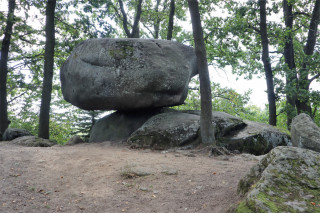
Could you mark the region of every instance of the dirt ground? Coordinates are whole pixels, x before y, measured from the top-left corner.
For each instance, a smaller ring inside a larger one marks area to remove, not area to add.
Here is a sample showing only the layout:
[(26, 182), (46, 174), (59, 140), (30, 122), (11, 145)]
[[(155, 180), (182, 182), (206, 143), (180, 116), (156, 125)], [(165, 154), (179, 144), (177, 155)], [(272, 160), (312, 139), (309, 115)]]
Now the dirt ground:
[(208, 152), (199, 150), (189, 150), (169, 152), (163, 152), (147, 150), (133, 150), (124, 145), (115, 145), (108, 142), (89, 144), (82, 144), (71, 146), (56, 146), (48, 148), (30, 147), (23, 147), (0, 141), (0, 213), (34, 212), (39, 213), (50, 212), (112, 213), (123, 212), (159, 212), (164, 213), (175, 212), (206, 212), (215, 213), (226, 212), (233, 205), (237, 204), (240, 199), (236, 192), (238, 182), (253, 165), (257, 163), (255, 159), (246, 155), (239, 155), (232, 157), (228, 160), (217, 157), (208, 157)]

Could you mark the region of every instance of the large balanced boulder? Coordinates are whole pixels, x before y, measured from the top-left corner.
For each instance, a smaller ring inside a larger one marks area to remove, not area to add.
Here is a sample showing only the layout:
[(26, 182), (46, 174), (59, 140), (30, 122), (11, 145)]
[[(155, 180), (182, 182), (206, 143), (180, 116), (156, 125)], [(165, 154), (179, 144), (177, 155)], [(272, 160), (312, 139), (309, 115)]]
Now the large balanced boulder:
[(292, 146), (291, 140), (289, 135), (283, 132), (272, 126), (265, 124), (257, 122), (249, 121), (244, 121), (246, 125), (244, 128), (231, 132), (223, 137), (219, 138), (220, 145), (225, 147), (230, 150), (238, 150), (238, 151), (252, 154), (257, 155), (262, 155), (267, 153), (274, 148), (278, 146)]
[(293, 146), (297, 147), (304, 148), (320, 152), (320, 129), (313, 121), (310, 116), (304, 113), (302, 113), (295, 117), (292, 122), (291, 127), (291, 132), (292, 142)]
[(116, 39), (104, 38), (102, 39), (91, 39), (83, 42), (78, 45), (61, 68), (60, 75), (63, 95), (66, 101), (80, 108), (88, 110), (120, 110), (124, 111), (148, 108), (179, 105), (183, 103), (187, 95), (189, 81), (197, 72), (196, 57), (193, 48), (173, 41), (145, 39)]
[(246, 176), (240, 180), (238, 187), (238, 192), (242, 194), (246, 194), (245, 200), (238, 205), (234, 212), (243, 213), (270, 212), (270, 213), (287, 212), (320, 212), (319, 200), (320, 196), (320, 153), (309, 150), (293, 147), (277, 147), (268, 154), (255, 166), (254, 166)]
[(97, 121), (94, 125), (90, 133), (89, 142), (115, 141), (125, 141), (129, 138), (131, 134), (139, 128), (150, 118), (155, 115), (163, 112), (170, 111), (169, 109), (151, 109), (147, 110), (134, 111), (124, 112), (118, 111), (105, 116)]
[(16, 138), (24, 136), (31, 136), (32, 134), (28, 131), (24, 129), (14, 128), (7, 128), (4, 133), (3, 136), (3, 140), (6, 141), (10, 141)]

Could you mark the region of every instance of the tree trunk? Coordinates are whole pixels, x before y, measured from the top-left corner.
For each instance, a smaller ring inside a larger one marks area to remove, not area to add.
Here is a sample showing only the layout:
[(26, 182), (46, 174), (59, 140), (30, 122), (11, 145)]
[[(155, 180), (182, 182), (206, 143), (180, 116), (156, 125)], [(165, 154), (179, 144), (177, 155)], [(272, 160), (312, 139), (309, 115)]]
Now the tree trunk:
[[(0, 60), (0, 137), (8, 127), (9, 124), (7, 108), (7, 83), (8, 65), (7, 67), (9, 50), (14, 20), (15, 0), (9, 0), (8, 10), (8, 14), (6, 24), (3, 41), (2, 42)], [(1, 136), (0, 140), (2, 140)]]
[(159, 35), (160, 21), (161, 21), (158, 12), (159, 14), (159, 7), (161, 0), (157, 0), (156, 7), (155, 5), (155, 10), (156, 16), (154, 24), (154, 39), (159, 39)]
[(293, 30), (293, 16), (292, 11), (293, 7), (293, 3), (289, 4), (288, 5), (288, 0), (283, 0), (283, 10), (285, 21), (286, 30), (285, 43), (284, 53), (285, 63), (287, 67), (286, 74), (286, 104), (287, 124), (287, 128), (290, 130), (291, 123), (293, 118), (296, 114), (295, 103), (296, 98), (297, 80), (296, 68), (294, 55), (293, 38), (292, 34)]
[(124, 30), (128, 38), (132, 37), (131, 36), (131, 34), (128, 28), (128, 22), (126, 12), (125, 12), (122, 0), (118, 0), (121, 12), (123, 17), (123, 21), (122, 22)]
[(268, 48), (269, 43), (267, 35), (266, 11), (266, 0), (259, 0), (260, 10), (260, 30), (262, 49), (262, 59), (264, 66), (265, 73), (267, 86), (268, 99), (269, 107), (269, 124), (275, 126), (276, 126), (277, 119), (276, 114), (276, 106), (274, 88), (273, 75), (270, 61), (269, 52), (269, 46)]
[[(304, 52), (306, 56), (306, 58), (303, 63), (302, 68), (300, 71), (298, 81), (299, 92), (298, 97), (296, 103), (298, 113), (304, 112), (310, 114), (308, 115), (312, 116), (312, 112), (311, 107), (309, 101), (309, 95), (308, 97), (310, 82), (308, 78), (309, 72), (308, 64), (310, 63), (310, 58), (313, 54), (316, 42), (318, 26), (320, 21), (320, 0), (316, 0), (309, 28), (308, 36), (306, 45), (304, 49)], [(300, 95), (301, 93), (302, 91), (302, 95)]]
[(170, 8), (169, 21), (168, 25), (167, 40), (171, 40), (172, 39), (173, 31), (174, 20), (175, 6), (175, 0), (171, 0), (170, 4)]
[(53, 74), (54, 60), (55, 34), (55, 30), (54, 17), (55, 12), (56, 0), (48, 0), (46, 8), (46, 24), (45, 28), (46, 38), (45, 50), (44, 67), (44, 75), (42, 93), (40, 112), (39, 123), (39, 129), (38, 136), (42, 138), (49, 139), (49, 130), (50, 108), (51, 99), (52, 85)]
[(134, 23), (132, 29), (131, 35), (130, 38), (139, 38), (140, 36), (139, 24), (142, 11), (141, 9), (142, 7), (142, 1), (144, 0), (139, 0), (137, 7), (136, 12)]
[(201, 106), (200, 127), (202, 143), (204, 143), (216, 145), (215, 137), (214, 132), (214, 128), (212, 122), (212, 105), (211, 88), (209, 75), (208, 68), (207, 59), (205, 46), (203, 38), (203, 34), (200, 17), (198, 1), (196, 0), (188, 0), (188, 3), (192, 22), (194, 42), (195, 42), (195, 50), (197, 58), (198, 67), (200, 83)]

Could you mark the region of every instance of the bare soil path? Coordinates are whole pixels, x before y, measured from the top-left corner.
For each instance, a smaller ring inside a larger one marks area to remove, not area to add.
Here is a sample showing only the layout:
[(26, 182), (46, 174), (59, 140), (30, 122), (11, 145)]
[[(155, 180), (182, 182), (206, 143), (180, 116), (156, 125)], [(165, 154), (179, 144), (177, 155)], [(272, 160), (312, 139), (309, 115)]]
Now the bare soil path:
[(24, 212), (28, 213), (63, 212), (99, 213), (136, 212), (161, 212), (165, 213), (174, 212), (202, 212), (219, 213), (225, 212), (239, 201), (239, 197), (236, 192), (238, 181), (258, 161), (244, 155), (239, 155), (226, 160), (215, 158), (209, 158), (207, 154), (195, 151), (158, 152), (147, 150), (133, 150), (124, 145), (114, 145), (108, 142), (91, 144), (81, 144), (73, 146), (56, 146), (48, 148), (32, 147), (23, 147), (10, 144), (6, 142), (0, 142), (0, 213), (13, 213)]

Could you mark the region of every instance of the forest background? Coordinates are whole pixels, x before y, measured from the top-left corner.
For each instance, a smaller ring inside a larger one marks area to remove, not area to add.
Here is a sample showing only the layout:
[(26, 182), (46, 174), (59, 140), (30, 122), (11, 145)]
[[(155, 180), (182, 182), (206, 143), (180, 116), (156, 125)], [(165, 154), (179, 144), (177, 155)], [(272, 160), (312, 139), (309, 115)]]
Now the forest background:
[[(179, 0), (136, 0), (132, 1), (122, 0), (51, 0), (47, 1), (23, 0), (0, 0), (0, 13), (1, 65), (5, 59), (3, 52), (7, 33), (11, 35), (6, 71), (7, 75), (6, 82), (0, 77), (0, 89), (6, 88), (6, 103), (10, 127), (26, 129), (36, 136), (39, 131), (39, 120), (45, 69), (45, 47), (48, 40), (48, 30), (53, 30), (54, 34), (53, 72), (52, 89), (48, 94), (52, 97), (49, 121), (50, 138), (64, 144), (72, 135), (79, 134), (87, 139), (94, 121), (107, 113), (99, 111), (85, 111), (72, 106), (63, 99), (59, 78), (59, 69), (77, 43), (90, 38), (122, 38), (126, 37), (164, 39), (173, 40), (189, 45), (194, 45), (192, 33), (186, 29), (191, 25), (187, 1)], [(250, 91), (242, 93), (234, 89), (221, 86), (215, 79), (215, 75), (211, 73), (212, 105), (214, 111), (223, 111), (247, 119), (275, 125), (282, 129), (289, 129), (293, 117), (298, 113), (305, 112), (312, 116), (316, 123), (320, 123), (319, 107), (320, 103), (319, 91), (311, 89), (312, 83), (319, 81), (320, 72), (319, 67), (320, 63), (318, 27), (320, 18), (320, 0), (256, 0), (242, 1), (200, 0), (199, 3), (208, 61), (211, 69), (230, 72), (237, 77), (249, 79), (262, 77), (267, 85), (267, 104), (264, 109), (250, 104)], [(189, 94), (185, 104), (173, 108), (200, 110), (199, 79), (194, 77), (190, 85)], [(48, 26), (48, 5), (54, 1), (53, 14), (53, 27)], [(12, 23), (12, 31), (8, 33), (8, 27)], [(5, 69), (1, 66), (1, 74)], [(4, 99), (3, 92), (0, 98)]]

